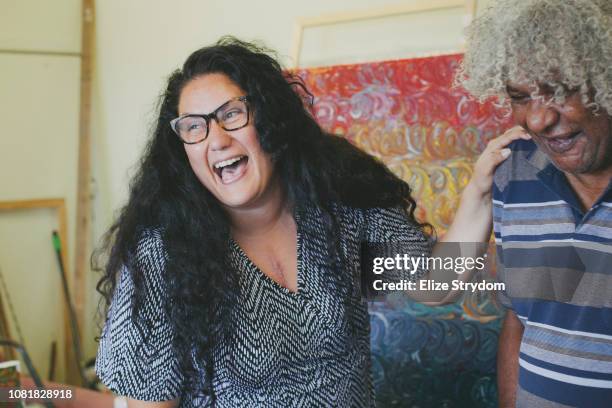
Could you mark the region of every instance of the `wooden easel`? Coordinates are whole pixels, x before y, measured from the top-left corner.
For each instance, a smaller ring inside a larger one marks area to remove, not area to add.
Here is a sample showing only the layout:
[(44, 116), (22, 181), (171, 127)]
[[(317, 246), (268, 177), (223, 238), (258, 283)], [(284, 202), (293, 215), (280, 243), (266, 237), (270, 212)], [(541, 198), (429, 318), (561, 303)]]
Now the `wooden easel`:
[(84, 311), (86, 300), (86, 286), (85, 277), (89, 267), (89, 257), (90, 253), (89, 242), (91, 227), (91, 193), (90, 189), (91, 175), (91, 100), (94, 57), (95, 31), (95, 0), (82, 0), (82, 32), (81, 55), (80, 105), (79, 122), (78, 177), (77, 192), (76, 215), (74, 281), (72, 288), (74, 295), (74, 303), (78, 324), (81, 331), (83, 330)]

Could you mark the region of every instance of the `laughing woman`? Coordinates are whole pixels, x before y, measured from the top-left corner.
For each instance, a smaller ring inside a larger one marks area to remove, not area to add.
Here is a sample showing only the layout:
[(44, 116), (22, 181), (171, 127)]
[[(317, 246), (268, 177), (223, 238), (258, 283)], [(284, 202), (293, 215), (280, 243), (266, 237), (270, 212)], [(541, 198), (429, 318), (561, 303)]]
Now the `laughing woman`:
[[(129, 201), (107, 235), (109, 258), (98, 286), (109, 306), (97, 357), (97, 373), (112, 391), (129, 398), (129, 407), (215, 406), (220, 407), (374, 407), (369, 344), (369, 316), (360, 291), (359, 252), (361, 242), (404, 241), (415, 256), (430, 251), (430, 240), (414, 217), (415, 204), (408, 185), (374, 159), (340, 138), (324, 133), (302, 103), (305, 90), (297, 78), (290, 78), (264, 49), (233, 39), (224, 39), (215, 45), (195, 51), (180, 70), (171, 75), (161, 102), (157, 126), (132, 185)], [(516, 134), (488, 146), (464, 195), (460, 212), (448, 236), (456, 241), (460, 230), (465, 241), (487, 241), (491, 221), (489, 193), (493, 168), (506, 157), (501, 150)]]

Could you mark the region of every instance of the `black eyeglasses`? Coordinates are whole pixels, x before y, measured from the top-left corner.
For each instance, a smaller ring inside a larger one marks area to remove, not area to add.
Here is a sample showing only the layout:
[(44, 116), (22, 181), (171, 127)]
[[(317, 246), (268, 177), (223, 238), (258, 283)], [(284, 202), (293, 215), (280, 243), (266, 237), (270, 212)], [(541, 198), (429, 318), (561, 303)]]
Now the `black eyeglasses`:
[(210, 125), (210, 119), (215, 120), (220, 127), (227, 131), (232, 131), (240, 129), (248, 125), (249, 116), (247, 96), (240, 96), (229, 100), (212, 112), (208, 114), (186, 114), (172, 120), (169, 125), (185, 144), (196, 144), (201, 142), (206, 139), (209, 133)]

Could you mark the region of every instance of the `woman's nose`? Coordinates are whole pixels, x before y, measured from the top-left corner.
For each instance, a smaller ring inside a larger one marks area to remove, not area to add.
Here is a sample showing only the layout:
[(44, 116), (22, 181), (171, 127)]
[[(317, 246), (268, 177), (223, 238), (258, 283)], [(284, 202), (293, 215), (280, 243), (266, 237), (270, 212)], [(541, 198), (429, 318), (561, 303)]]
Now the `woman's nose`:
[(227, 131), (222, 128), (215, 120), (211, 120), (209, 126), (209, 134), (208, 136), (210, 148), (215, 151), (223, 150), (230, 146), (232, 142), (232, 138)]

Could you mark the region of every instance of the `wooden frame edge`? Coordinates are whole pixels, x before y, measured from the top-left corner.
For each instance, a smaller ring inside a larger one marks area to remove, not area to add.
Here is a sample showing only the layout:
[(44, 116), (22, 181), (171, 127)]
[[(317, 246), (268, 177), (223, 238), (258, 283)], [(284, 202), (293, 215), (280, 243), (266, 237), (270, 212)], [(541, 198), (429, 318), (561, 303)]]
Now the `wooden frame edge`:
[[(455, 8), (465, 8), (464, 26), (468, 26), (475, 15), (477, 0), (441, 0), (433, 2), (425, 0), (422, 0), (417, 3), (413, 4), (386, 6), (368, 10), (334, 13), (311, 17), (298, 18), (294, 26), (292, 44), (290, 54), (292, 62), (292, 69), (299, 69), (300, 57), (303, 41), (303, 33), (305, 28), (346, 23), (351, 22), (378, 18), (389, 17), (396, 15), (409, 14)], [(461, 53), (463, 45), (463, 38), (460, 44), (460, 49), (456, 51)]]
[(80, 337), (83, 338), (83, 323), (86, 305), (86, 284), (85, 279), (89, 266), (91, 223), (91, 119), (92, 79), (94, 63), (95, 25), (95, 0), (82, 0), (82, 28), (80, 82), (79, 133), (77, 173), (77, 193), (75, 227), (73, 300), (75, 311), (79, 325)]
[[(73, 292), (73, 281), (72, 276), (69, 271), (68, 241), (67, 222), (67, 214), (65, 200), (61, 198), (50, 198), (48, 199), (16, 200), (8, 201), (0, 201), (0, 212), (29, 210), (34, 209), (53, 209), (57, 211), (58, 225), (58, 233), (63, 249), (61, 255), (69, 288)], [(69, 312), (66, 304), (62, 301), (64, 312), (64, 347), (65, 361), (64, 361), (67, 378), (70, 382), (74, 380), (74, 372), (72, 356), (72, 335), (70, 325)], [(76, 315), (80, 327), (81, 325), (80, 316)]]

